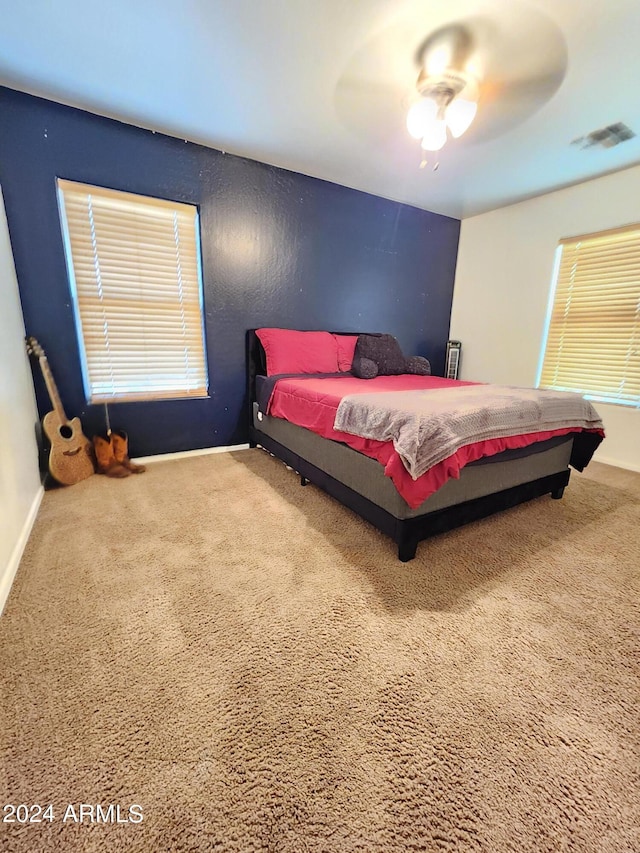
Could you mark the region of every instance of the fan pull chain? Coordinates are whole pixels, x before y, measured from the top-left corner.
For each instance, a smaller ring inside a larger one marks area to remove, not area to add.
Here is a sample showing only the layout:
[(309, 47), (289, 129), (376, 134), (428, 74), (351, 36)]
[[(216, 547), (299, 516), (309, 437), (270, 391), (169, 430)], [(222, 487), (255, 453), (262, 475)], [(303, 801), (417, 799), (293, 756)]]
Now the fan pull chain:
[[(419, 169), (424, 169), (428, 164), (428, 160), (423, 156), (423, 157), (419, 165)], [(432, 167), (432, 171), (436, 172), (439, 168), (439, 161), (436, 161)]]

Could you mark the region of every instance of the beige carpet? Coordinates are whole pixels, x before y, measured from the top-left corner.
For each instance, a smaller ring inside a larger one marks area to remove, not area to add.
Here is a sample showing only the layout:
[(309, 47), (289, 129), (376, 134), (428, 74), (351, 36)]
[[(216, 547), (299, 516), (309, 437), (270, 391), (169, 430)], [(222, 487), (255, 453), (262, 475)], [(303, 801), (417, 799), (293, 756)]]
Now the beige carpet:
[[(328, 851), (442, 851), (632, 853), (640, 852), (639, 646), (640, 476), (597, 465), (573, 479), (563, 501), (540, 500), (421, 544), (415, 561), (401, 565), (391, 542), (314, 487), (301, 488), (295, 475), (259, 449), (153, 464), (145, 474), (117, 482), (100, 477), (46, 495), (1, 624), (0, 787), (4, 803), (53, 804), (54, 821), (35, 824), (0, 824), (0, 851)], [(118, 824), (63, 821), (66, 808), (82, 804), (119, 805), (124, 820), (132, 803), (142, 806), (143, 822)]]

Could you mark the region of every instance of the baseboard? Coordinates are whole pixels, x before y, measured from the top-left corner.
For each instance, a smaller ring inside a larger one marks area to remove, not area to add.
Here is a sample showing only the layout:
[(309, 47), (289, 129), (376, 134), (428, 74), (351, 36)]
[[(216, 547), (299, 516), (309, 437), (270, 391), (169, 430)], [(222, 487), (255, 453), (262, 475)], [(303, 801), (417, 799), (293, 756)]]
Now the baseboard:
[(136, 458), (132, 461), (138, 463), (146, 464), (151, 463), (211, 454), (244, 450), (249, 449), (249, 443), (237, 445), (205, 448), (187, 451), (168, 453)]
[(0, 615), (1, 615), (7, 600), (23, 554), (37, 516), (44, 493), (44, 488), (40, 486), (35, 496), (18, 540), (13, 550), (8, 563), (0, 579)]
[(620, 460), (598, 454), (599, 455), (593, 457), (593, 462), (601, 463), (607, 465), (634, 472), (640, 473), (640, 465), (636, 465)]

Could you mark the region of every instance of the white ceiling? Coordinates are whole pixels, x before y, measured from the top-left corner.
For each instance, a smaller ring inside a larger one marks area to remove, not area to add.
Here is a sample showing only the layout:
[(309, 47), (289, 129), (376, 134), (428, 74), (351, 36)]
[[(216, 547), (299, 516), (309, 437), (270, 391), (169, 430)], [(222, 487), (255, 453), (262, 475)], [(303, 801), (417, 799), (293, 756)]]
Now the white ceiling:
[[(365, 0), (111, 0), (101, 3), (84, 0), (0, 0), (0, 83), (115, 118), (455, 217), (469, 216), (640, 162), (640, 3), (636, 0)], [(501, 62), (533, 61), (543, 53), (540, 46), (526, 50), (531, 14), (546, 22), (555, 40), (548, 54), (566, 46), (566, 74), (555, 94), (539, 109), (508, 128), (505, 103), (493, 133), (470, 133), (444, 147), (437, 172), (419, 168), (419, 144), (409, 138), (404, 127), (401, 88), (404, 59), (428, 33), (446, 23), (482, 14), (500, 28), (516, 7), (522, 14), (522, 30), (511, 51), (501, 48)], [(345, 100), (341, 81), (356, 68), (376, 68), (378, 77), (390, 76), (385, 104), (368, 104), (386, 133), (370, 135)], [(570, 141), (618, 120), (627, 123), (639, 136), (614, 148), (581, 150)], [(402, 32), (413, 34), (405, 55)]]

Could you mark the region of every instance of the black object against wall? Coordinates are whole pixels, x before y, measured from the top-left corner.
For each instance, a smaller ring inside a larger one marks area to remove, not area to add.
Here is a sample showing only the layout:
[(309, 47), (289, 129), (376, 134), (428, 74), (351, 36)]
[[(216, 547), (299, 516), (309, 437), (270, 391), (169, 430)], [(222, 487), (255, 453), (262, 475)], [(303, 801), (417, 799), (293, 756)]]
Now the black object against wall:
[[(0, 87), (0, 172), (27, 333), (36, 336), (45, 345), (67, 413), (81, 417), (87, 434), (104, 431), (104, 408), (86, 404), (58, 213), (55, 182), (57, 177), (199, 205), (200, 213), (206, 335), (210, 389), (208, 399), (110, 404), (111, 423), (129, 431), (132, 455), (136, 456), (247, 442), (249, 418), (246, 397), (245, 330), (266, 325), (308, 329), (376, 330), (396, 335), (405, 352), (427, 356), (435, 373), (443, 372), (460, 225), (459, 221), (126, 124)], [(41, 388), (36, 388), (41, 413), (48, 404)]]

